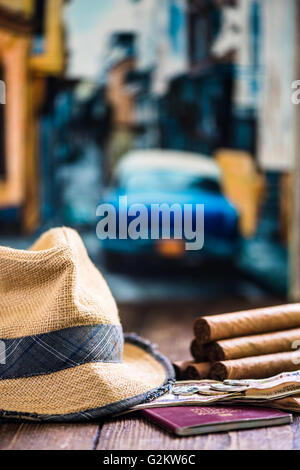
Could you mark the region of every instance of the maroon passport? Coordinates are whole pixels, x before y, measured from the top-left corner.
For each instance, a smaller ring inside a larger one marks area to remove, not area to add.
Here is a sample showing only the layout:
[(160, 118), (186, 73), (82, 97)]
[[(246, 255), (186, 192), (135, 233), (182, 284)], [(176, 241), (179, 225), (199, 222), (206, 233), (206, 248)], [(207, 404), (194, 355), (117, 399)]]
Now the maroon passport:
[(192, 406), (182, 407), (170, 407), (146, 409), (141, 411), (142, 415), (149, 420), (157, 424), (167, 430), (181, 436), (185, 436), (226, 431), (237, 429), (257, 428), (261, 427), (288, 424), (292, 423), (292, 415), (284, 412), (267, 408), (239, 406)]

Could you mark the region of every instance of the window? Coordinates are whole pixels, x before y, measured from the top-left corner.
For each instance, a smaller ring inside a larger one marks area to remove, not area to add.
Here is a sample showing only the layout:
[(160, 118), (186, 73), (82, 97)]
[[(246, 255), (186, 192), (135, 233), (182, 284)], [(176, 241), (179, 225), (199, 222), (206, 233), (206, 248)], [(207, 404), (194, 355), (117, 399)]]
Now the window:
[(34, 22), (35, 20), (35, 35), (33, 49), (33, 54), (42, 54), (44, 51), (45, 43), (44, 38), (45, 40), (45, 32), (46, 10), (46, 0), (36, 0), (35, 7)]
[(210, 50), (214, 39), (220, 27), (220, 16), (221, 14), (219, 9), (209, 2), (203, 0), (202, 2), (194, 3), (196, 4), (191, 3), (189, 9), (188, 15), (189, 19), (189, 47), (190, 65), (197, 65), (210, 60), (211, 56)]

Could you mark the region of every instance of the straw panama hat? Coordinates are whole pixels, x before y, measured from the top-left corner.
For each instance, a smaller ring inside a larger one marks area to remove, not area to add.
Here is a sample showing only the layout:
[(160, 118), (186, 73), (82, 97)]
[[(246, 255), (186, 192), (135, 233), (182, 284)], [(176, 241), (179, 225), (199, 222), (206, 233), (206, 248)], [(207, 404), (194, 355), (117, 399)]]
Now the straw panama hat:
[(27, 252), (0, 246), (0, 417), (8, 419), (51, 421), (83, 421), (111, 416), (139, 403), (153, 399), (167, 391), (174, 379), (173, 366), (150, 343), (134, 335), (124, 336), (115, 302), (105, 280), (90, 260), (80, 237), (73, 229), (57, 228), (45, 233)]

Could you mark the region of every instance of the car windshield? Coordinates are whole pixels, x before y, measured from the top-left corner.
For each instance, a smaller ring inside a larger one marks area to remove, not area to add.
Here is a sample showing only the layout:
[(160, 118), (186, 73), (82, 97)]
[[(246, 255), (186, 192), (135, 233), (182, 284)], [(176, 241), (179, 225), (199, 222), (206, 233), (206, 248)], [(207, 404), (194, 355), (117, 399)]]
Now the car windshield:
[(190, 189), (198, 189), (216, 193), (220, 193), (220, 186), (218, 181), (214, 177), (194, 175), (189, 173), (166, 171), (149, 171), (148, 173), (142, 172), (138, 172), (128, 175), (124, 175), (120, 179), (120, 186), (127, 191), (162, 191), (160, 190), (169, 191), (180, 191)]

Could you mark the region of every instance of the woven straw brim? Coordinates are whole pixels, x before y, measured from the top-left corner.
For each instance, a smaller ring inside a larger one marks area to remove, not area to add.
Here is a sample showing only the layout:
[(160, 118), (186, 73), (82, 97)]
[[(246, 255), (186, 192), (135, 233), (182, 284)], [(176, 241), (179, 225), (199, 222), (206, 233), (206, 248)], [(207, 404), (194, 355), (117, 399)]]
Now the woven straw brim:
[(123, 363), (107, 363), (97, 362), (89, 363), (50, 374), (31, 377), (0, 381), (0, 406), (2, 418), (11, 419), (52, 421), (84, 421), (102, 418), (121, 412), (137, 404), (153, 399), (166, 391), (170, 382), (174, 379), (174, 370), (168, 360), (155, 351), (149, 343), (131, 336), (126, 338), (123, 359)]

